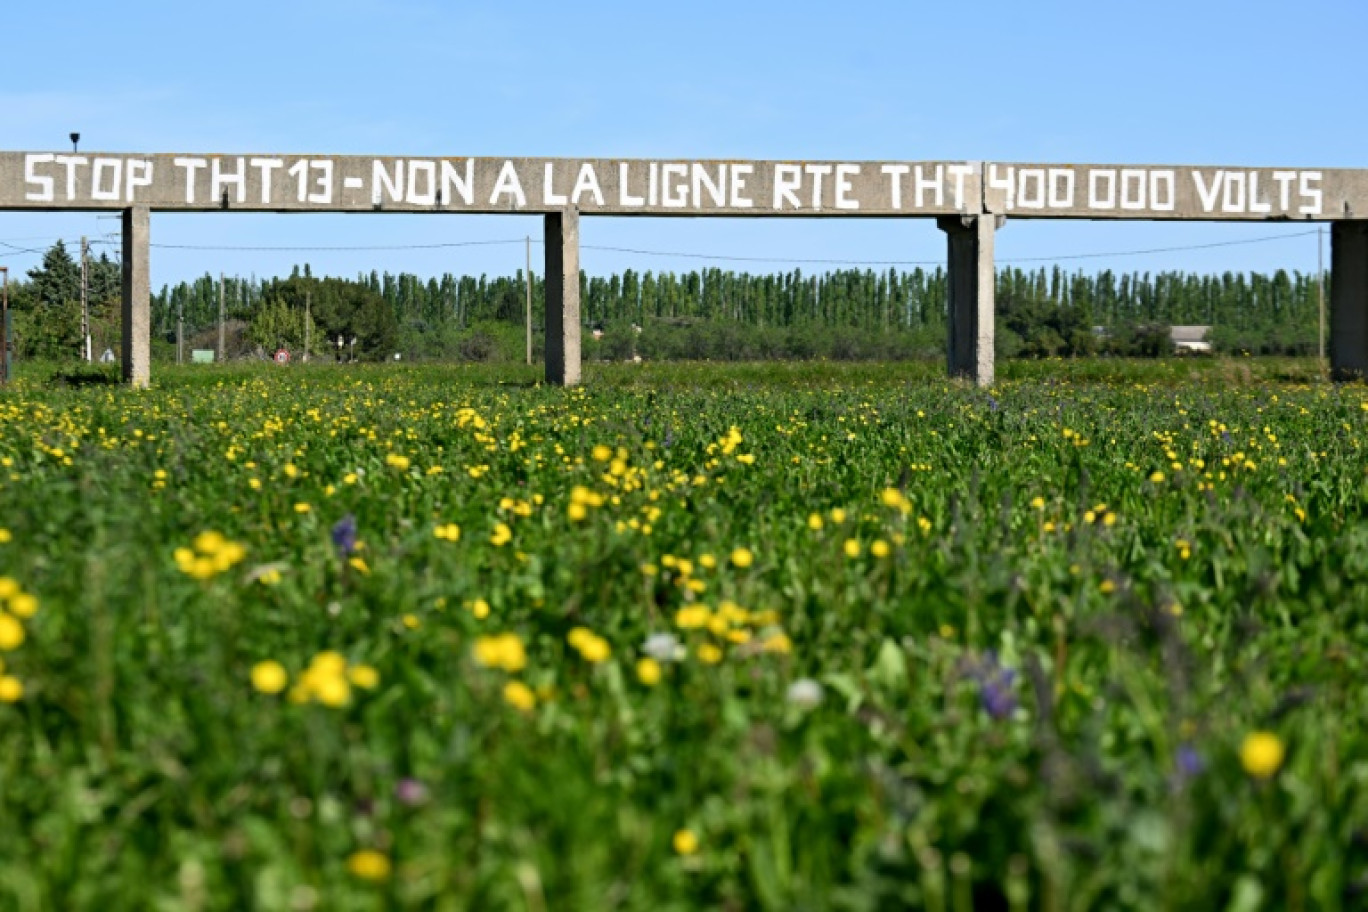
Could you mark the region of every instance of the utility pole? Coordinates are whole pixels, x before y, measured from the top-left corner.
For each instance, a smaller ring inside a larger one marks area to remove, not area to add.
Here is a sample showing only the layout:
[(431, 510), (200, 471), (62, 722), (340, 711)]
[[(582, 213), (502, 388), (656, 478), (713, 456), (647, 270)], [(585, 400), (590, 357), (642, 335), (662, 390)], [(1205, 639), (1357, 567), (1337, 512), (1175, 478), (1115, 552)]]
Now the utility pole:
[(525, 314), (526, 336), (526, 361), (527, 365), (532, 365), (532, 278), (531, 269), (530, 234), (526, 239), (526, 303)]
[(88, 257), (88, 242), (86, 236), (81, 236), (81, 297), (82, 319), (81, 334), (84, 360), (88, 363), (92, 361), (88, 292), (89, 280)]
[(218, 359), (221, 363), (226, 359), (225, 342), (225, 309), (224, 300), (225, 294), (223, 272), (220, 273), (219, 294), (218, 348)]
[(0, 277), (4, 277), (0, 286), (0, 333), (3, 333), (3, 361), (0, 367), (0, 383), (8, 383), (10, 376), (10, 320), (8, 306), (8, 267), (0, 266)]
[(183, 345), (183, 306), (184, 302), (182, 297), (178, 305), (177, 338), (177, 365), (183, 363), (183, 357), (182, 353)]
[(1318, 229), (1318, 305), (1319, 323), (1318, 346), (1319, 367), (1323, 374), (1325, 370), (1325, 321), (1324, 288), (1323, 244), (1324, 232), (1324, 226), (1320, 225)]
[(307, 362), (309, 358), (311, 318), (311, 292), (306, 292), (306, 309), (304, 329), (304, 344), (303, 361)]

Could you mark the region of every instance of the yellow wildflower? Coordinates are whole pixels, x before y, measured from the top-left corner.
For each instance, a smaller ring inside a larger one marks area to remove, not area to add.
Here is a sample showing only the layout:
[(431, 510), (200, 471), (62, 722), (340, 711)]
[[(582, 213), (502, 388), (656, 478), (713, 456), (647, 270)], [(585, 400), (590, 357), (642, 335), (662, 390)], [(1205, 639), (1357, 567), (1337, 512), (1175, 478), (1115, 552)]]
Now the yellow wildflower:
[(526, 666), (526, 654), (524, 646), (517, 634), (510, 632), (496, 635), (479, 637), (475, 642), (474, 653), (477, 663), (485, 667), (498, 668), (508, 672), (519, 672)]
[(606, 640), (598, 636), (585, 627), (576, 627), (568, 634), (567, 639), (570, 645), (578, 651), (582, 658), (592, 663), (597, 664), (607, 660), (611, 654), (611, 648)]
[(506, 702), (522, 712), (529, 712), (535, 707), (536, 697), (532, 690), (522, 681), (510, 680), (506, 684), (503, 690), (503, 696)]
[(284, 690), (288, 682), (288, 675), (284, 667), (276, 661), (267, 660), (255, 664), (251, 670), (251, 681), (254, 688), (260, 692), (267, 694), (276, 694)]
[(388, 857), (380, 852), (368, 849), (355, 852), (347, 860), (348, 871), (353, 875), (362, 879), (377, 882), (387, 880), (391, 873), (391, 863)]
[(25, 632), (21, 623), (13, 617), (4, 613), (0, 613), (0, 651), (12, 651), (22, 645), (25, 639)]
[(9, 607), (11, 613), (20, 618), (32, 618), (37, 612), (39, 603), (37, 598), (29, 593), (19, 592), (11, 597)]
[(350, 702), (351, 694), (351, 689), (347, 679), (340, 674), (331, 675), (317, 675), (311, 683), (311, 688), (313, 695), (318, 702), (326, 706), (336, 708), (344, 706)]
[(662, 674), (661, 666), (656, 659), (649, 657), (643, 657), (637, 662), (636, 669), (637, 676), (641, 683), (649, 687), (653, 687), (660, 681)]
[(1284, 761), (1285, 749), (1283, 742), (1276, 734), (1265, 731), (1255, 731), (1246, 736), (1240, 749), (1240, 757), (1242, 765), (1248, 774), (1259, 779), (1268, 779), (1278, 771)]
[(358, 664), (348, 669), (347, 675), (353, 685), (368, 690), (374, 689), (379, 683), (379, 672), (371, 666), (363, 664)]
[(675, 618), (676, 625), (684, 629), (696, 629), (708, 626), (712, 618), (712, 611), (705, 605), (683, 607), (677, 611)]
[(769, 635), (761, 642), (761, 649), (766, 652), (781, 654), (787, 654), (791, 652), (792, 648), (792, 644), (790, 639), (784, 632), (777, 632)]
[(677, 853), (685, 856), (694, 854), (698, 851), (699, 843), (697, 836), (690, 829), (680, 829), (673, 834), (672, 844)]
[(192, 542), (194, 550), (202, 554), (210, 555), (215, 554), (227, 544), (227, 540), (220, 532), (210, 530), (199, 533)]

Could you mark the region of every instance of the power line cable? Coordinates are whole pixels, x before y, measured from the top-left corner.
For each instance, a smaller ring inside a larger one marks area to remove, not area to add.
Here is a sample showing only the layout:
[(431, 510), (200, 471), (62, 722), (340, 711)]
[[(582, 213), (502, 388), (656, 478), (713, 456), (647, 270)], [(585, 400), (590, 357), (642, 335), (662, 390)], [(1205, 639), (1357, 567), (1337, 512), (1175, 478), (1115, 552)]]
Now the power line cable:
[(610, 246), (581, 244), (582, 249), (623, 253), (636, 255), (659, 256), (719, 261), (799, 264), (856, 265), (943, 265), (942, 261), (873, 260), (768, 257), (710, 254), (670, 251), (660, 251)]
[(1035, 262), (1097, 258), (1116, 256), (1131, 256), (1216, 248), (1232, 246), (1245, 245), (1284, 240), (1314, 235), (1319, 232), (1314, 230), (1295, 233), (1269, 236), (1258, 238), (1200, 244), (1127, 251), (1090, 253), (1041, 257), (1012, 258), (1000, 260), (999, 262)]
[(42, 255), (45, 251), (40, 249), (19, 247), (6, 242), (0, 241), (0, 246), (8, 247), (10, 252), (4, 253), (0, 253), (0, 257), (6, 257), (30, 254)]
[[(923, 260), (812, 258), (771, 257), (658, 250), (604, 245), (582, 244), (581, 249), (638, 255), (735, 262), (751, 262), (830, 265), (887, 265), (928, 266), (943, 265), (943, 260)], [(168, 249), (186, 249), (210, 251), (342, 252), (419, 250), (457, 247), (506, 245), (525, 243), (525, 238), (414, 245), (374, 245), (298, 247), (286, 246), (229, 246), (153, 244), (150, 246)], [(1314, 235), (1316, 230), (1248, 239), (1123, 251), (1099, 252), (1050, 256), (1002, 258), (999, 262), (1041, 262), (1145, 255), (1237, 246), (1278, 241)], [(536, 245), (544, 242), (533, 239)]]
[(490, 246), (525, 243), (524, 237), (510, 240), (487, 240), (408, 245), (307, 246), (228, 246), (168, 244), (154, 243), (150, 244), (152, 248), (209, 251), (256, 252), (270, 251), (287, 252), (345, 252), (368, 251), (390, 251), (436, 249), (481, 246)]
[[(152, 243), (152, 248), (211, 252), (350, 252), (427, 250), (523, 244), (526, 238), (514, 238), (403, 245), (333, 245), (329, 246), (207, 245)], [(900, 260), (772, 257), (657, 250), (615, 246), (584, 244), (581, 249), (636, 255), (733, 262), (776, 263), (799, 265), (899, 266), (941, 266), (944, 260)], [(1257, 244), (1306, 237), (1319, 233), (1313, 230), (1293, 233), (1227, 241), (1130, 250), (1029, 257), (1000, 258), (999, 263), (1036, 263), (1149, 255)], [(44, 254), (42, 249), (20, 247), (0, 240), (11, 252), (0, 255)], [(111, 239), (98, 239), (90, 243), (116, 246), (121, 242)]]

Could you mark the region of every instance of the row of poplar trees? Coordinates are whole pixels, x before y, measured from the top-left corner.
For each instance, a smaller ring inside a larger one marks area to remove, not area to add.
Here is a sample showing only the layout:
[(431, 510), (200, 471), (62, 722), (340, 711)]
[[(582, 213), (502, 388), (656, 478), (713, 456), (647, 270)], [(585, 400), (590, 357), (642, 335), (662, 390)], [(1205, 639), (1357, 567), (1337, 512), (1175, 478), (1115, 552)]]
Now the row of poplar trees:
[[(1213, 326), (1213, 337), (1230, 347), (1262, 352), (1309, 353), (1316, 349), (1320, 294), (1316, 275), (1297, 272), (1200, 274), (1179, 272), (1139, 273), (1069, 273), (1058, 267), (1030, 270), (999, 269), (996, 289), (1000, 331), (1015, 355), (1086, 354), (1100, 337), (1137, 328), (1195, 324)], [(718, 323), (781, 328), (858, 329), (883, 332), (943, 332), (946, 322), (946, 273), (941, 269), (838, 270), (809, 276), (800, 271), (758, 274), (710, 268), (682, 273), (627, 270), (610, 276), (581, 276), (581, 311), (586, 326), (601, 328), (630, 325)], [(524, 320), (526, 287), (522, 271), (512, 276), (444, 276), (431, 278), (371, 271), (353, 282), (386, 304), (393, 317), (396, 345), (410, 349), (424, 336), (491, 323), (521, 324)], [(177, 314), (183, 312), (188, 326), (202, 327), (217, 319), (218, 281), (208, 276), (162, 289), (154, 301), (154, 324), (164, 332), (173, 331)], [(229, 278), (225, 286), (231, 316), (249, 320), (281, 282)], [(535, 274), (532, 281), (533, 324), (542, 327), (545, 284)], [(308, 266), (294, 276), (310, 279)]]
[[(204, 277), (163, 287), (152, 296), (152, 329), (161, 340), (174, 341), (180, 320), (188, 337), (217, 326), (221, 296), (228, 319), (247, 327), (246, 337), (262, 350), (295, 343), (309, 311), (311, 346), (324, 351), (342, 336), (363, 357), (389, 357), (392, 351), (446, 351), (433, 340), (452, 339), (477, 326), (523, 323), (527, 288), (523, 273), (496, 277), (446, 274), (437, 279), (372, 271), (350, 279), (318, 279), (306, 264), (286, 279)], [(1057, 266), (1032, 271), (1005, 267), (996, 274), (999, 333), (1007, 355), (1083, 354), (1097, 349), (1097, 340), (1142, 327), (1194, 324), (1213, 326), (1213, 337), (1226, 347), (1263, 352), (1307, 353), (1315, 350), (1321, 289), (1314, 274), (1278, 272), (1243, 274), (1067, 272)], [(942, 269), (837, 270), (811, 276), (799, 271), (759, 274), (708, 268), (680, 273), (627, 270), (610, 276), (581, 276), (581, 315), (589, 328), (723, 326), (849, 330), (883, 333), (943, 334), (946, 321), (946, 275)], [(79, 349), (80, 266), (59, 241), (11, 294), (28, 354), (50, 357)], [(104, 256), (91, 260), (87, 290), (96, 330), (106, 336), (117, 321), (118, 265)], [(543, 325), (544, 282), (532, 277), (533, 323)], [(290, 338), (267, 338), (289, 326)]]

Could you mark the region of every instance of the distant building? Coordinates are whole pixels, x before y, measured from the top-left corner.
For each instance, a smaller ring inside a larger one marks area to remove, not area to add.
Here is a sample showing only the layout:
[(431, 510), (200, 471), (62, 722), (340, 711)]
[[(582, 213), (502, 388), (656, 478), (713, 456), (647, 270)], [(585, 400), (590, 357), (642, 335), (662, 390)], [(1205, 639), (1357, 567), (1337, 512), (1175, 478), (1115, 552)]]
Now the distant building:
[(1212, 345), (1206, 338), (1212, 326), (1204, 325), (1175, 325), (1170, 327), (1170, 340), (1175, 353), (1211, 353)]

